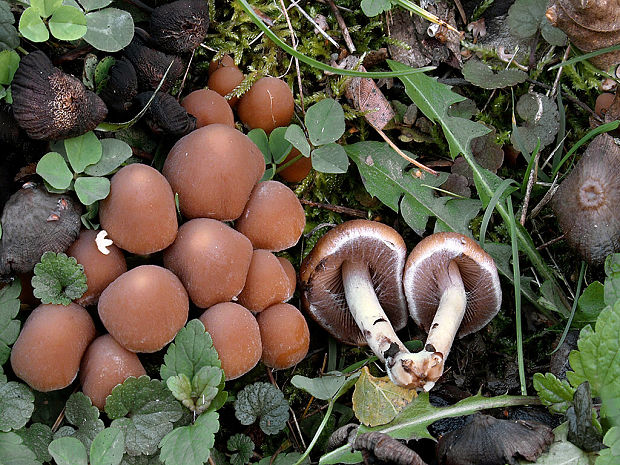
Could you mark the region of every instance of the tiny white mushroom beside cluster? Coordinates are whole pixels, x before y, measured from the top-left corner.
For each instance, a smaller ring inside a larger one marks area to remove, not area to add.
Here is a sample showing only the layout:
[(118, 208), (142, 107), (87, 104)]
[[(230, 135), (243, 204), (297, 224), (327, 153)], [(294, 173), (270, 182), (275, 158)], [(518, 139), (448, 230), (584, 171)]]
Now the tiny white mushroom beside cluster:
[(98, 249), (102, 254), (107, 255), (110, 253), (109, 246), (113, 245), (113, 241), (106, 238), (108, 234), (106, 230), (101, 230), (97, 235), (95, 240)]

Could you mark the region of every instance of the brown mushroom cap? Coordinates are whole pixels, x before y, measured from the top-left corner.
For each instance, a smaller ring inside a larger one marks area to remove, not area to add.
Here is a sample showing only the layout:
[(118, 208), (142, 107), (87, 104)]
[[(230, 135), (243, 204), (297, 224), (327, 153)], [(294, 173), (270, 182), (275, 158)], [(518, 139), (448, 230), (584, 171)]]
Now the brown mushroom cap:
[(34, 389), (44, 392), (61, 389), (71, 384), (77, 375), (81, 358), (88, 346), (95, 336), (95, 328), (92, 319), (86, 310), (74, 302), (67, 306), (48, 304), (41, 305), (32, 311), (25, 323), (18, 338), (11, 351), (11, 366), (16, 375)]
[(292, 92), (287, 83), (280, 79), (272, 77), (263, 77), (254, 83), (248, 91), (241, 98), (237, 106), (237, 112), (240, 120), (250, 129), (261, 128), (269, 135), (274, 128), (288, 125), (293, 116), (294, 110), (294, 101)]
[[(242, 71), (235, 66), (223, 66), (212, 72), (207, 82), (208, 88), (216, 92), (224, 97), (237, 87), (244, 80), (244, 75)], [(227, 100), (231, 108), (235, 108), (239, 99), (238, 97), (233, 97)]]
[(188, 113), (196, 117), (196, 127), (199, 128), (210, 124), (219, 123), (227, 125), (233, 128), (235, 127), (234, 116), (231, 108), (225, 98), (213, 90), (207, 89), (199, 89), (191, 93), (182, 100), (181, 104)]
[(395, 330), (401, 330), (407, 323), (407, 308), (402, 283), (402, 272), (407, 252), (404, 240), (395, 230), (384, 224), (367, 220), (353, 220), (338, 225), (319, 239), (314, 248), (304, 260), (300, 269), (300, 275), (302, 306), (324, 329), (341, 342), (354, 345), (366, 345), (367, 341), (351, 315), (345, 298), (341, 272), (341, 267), (344, 261), (363, 261), (367, 263), (378, 300)]
[(179, 197), (180, 210), (187, 218), (213, 218), (225, 221), (236, 219), (241, 215), (252, 190), (264, 173), (265, 164), (263, 155), (255, 144), (246, 136), (237, 130), (222, 124), (213, 124), (196, 130), (180, 139), (172, 148), (164, 164), (163, 174)]
[(109, 285), (101, 294), (98, 304), (98, 313), (103, 324), (112, 336), (124, 347), (133, 352), (154, 352), (162, 348), (173, 339), (188, 320), (189, 302), (187, 293), (178, 278), (170, 271), (156, 265), (143, 265), (126, 272)]
[(262, 351), (261, 338), (258, 323), (250, 311), (238, 304), (230, 302), (224, 302), (211, 307), (202, 314), (199, 318), (213, 339), (214, 346), (218, 353), (227, 380), (236, 379), (249, 371), (257, 364), (260, 359)]
[(579, 161), (560, 185), (552, 200), (552, 206), (565, 237), (570, 246), (578, 251), (584, 259), (593, 264), (601, 264), (607, 255), (620, 250), (620, 148), (608, 134), (601, 134), (592, 141)]
[(87, 305), (96, 304), (102, 291), (113, 281), (122, 274), (127, 271), (127, 267), (124, 255), (120, 249), (114, 245), (108, 246), (109, 254), (105, 255), (99, 250), (95, 241), (98, 232), (93, 230), (83, 230), (76, 241), (71, 245), (67, 251), (67, 255), (74, 257), (78, 263), (83, 265), (87, 280), (88, 290), (75, 302), (81, 305)]
[(237, 296), (243, 289), (252, 257), (252, 247), (250, 241), (243, 235), (221, 222), (212, 219), (198, 218), (189, 221), (182, 225), (175, 241), (164, 253), (164, 265), (178, 276), (185, 286), (193, 303), (200, 308), (206, 308), (218, 303), (228, 301)]
[(88, 396), (96, 407), (103, 411), (107, 397), (115, 386), (121, 383), (130, 376), (138, 377), (147, 374), (137, 355), (125, 349), (108, 334), (96, 338), (88, 347), (82, 359), (80, 367), (80, 379), (83, 393)]
[(293, 295), (295, 291), (297, 282), (297, 275), (294, 267), (290, 261), (284, 257), (277, 257), (285, 272), (289, 280), (289, 297), (284, 301), (288, 301)]
[(417, 244), (407, 259), (403, 281), (410, 313), (416, 324), (428, 333), (444, 289), (437, 279), (441, 270), (447, 269), (449, 263), (453, 261), (457, 264), (467, 295), (466, 309), (457, 335), (461, 337), (479, 330), (487, 324), (499, 311), (501, 304), (501, 289), (496, 268), (492, 258), (473, 240), (461, 234), (448, 232), (434, 234), (425, 238)]
[(252, 259), (248, 270), (244, 288), (238, 297), (238, 302), (248, 309), (254, 312), (260, 312), (266, 308), (277, 303), (285, 302), (291, 297), (290, 286), (290, 279), (277, 257), (270, 252), (258, 249), (253, 252)]
[(229, 55), (224, 55), (223, 57), (217, 60), (214, 60), (210, 62), (208, 70), (208, 74), (210, 75), (219, 68), (227, 66), (236, 66), (234, 59)]
[(112, 177), (110, 195), (100, 203), (99, 216), (102, 228), (106, 230), (109, 236), (117, 246), (132, 253), (141, 254), (147, 254), (159, 251), (170, 245), (175, 239), (178, 227), (174, 196), (170, 186), (162, 174), (150, 166), (142, 164), (132, 164), (122, 168)]
[(310, 336), (307, 323), (301, 312), (295, 306), (285, 303), (281, 303), (269, 307), (258, 314), (256, 318), (259, 326), (263, 350), (261, 360), (265, 365), (277, 369), (284, 369), (292, 367), (301, 361), (306, 355), (308, 351)]
[(258, 184), (252, 192), (242, 214), (235, 223), (235, 228), (249, 238), (255, 248), (273, 251), (280, 251), (294, 246), (300, 238), (305, 226), (305, 213), (298, 198), (292, 190), (278, 181), (266, 181)]
[(601, 117), (604, 117), (608, 109), (612, 104), (615, 98), (615, 95), (611, 93), (600, 93), (595, 102), (595, 113)]

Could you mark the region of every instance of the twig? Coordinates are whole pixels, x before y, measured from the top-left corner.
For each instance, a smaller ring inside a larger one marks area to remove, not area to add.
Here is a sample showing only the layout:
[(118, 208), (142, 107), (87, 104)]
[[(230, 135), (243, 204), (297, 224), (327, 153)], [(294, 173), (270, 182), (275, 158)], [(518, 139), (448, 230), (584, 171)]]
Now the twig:
[(564, 234), (561, 235), (539, 246), (535, 248), (538, 250), (540, 250), (544, 249), (549, 246), (564, 239)]
[(392, 148), (402, 157), (409, 162), (413, 164), (420, 169), (425, 171), (433, 175), (438, 176), (438, 172), (424, 165), (412, 158), (408, 156), (403, 152), (387, 137), (383, 131), (378, 128), (373, 126), (379, 134), (388, 144)]
[(347, 207), (335, 205), (319, 203), (304, 199), (300, 199), (301, 204), (323, 209), (351, 216), (362, 218), (367, 218), (368, 216), (367, 212), (360, 210), (354, 209)]
[[(574, 97), (568, 93), (562, 92), (562, 97), (572, 102), (591, 114), (597, 121), (603, 123), (604, 121), (589, 107), (584, 103)], [(548, 90), (553, 88), (550, 85), (528, 78), (525, 80), (530, 83)]]
[[(563, 66), (560, 66), (557, 73), (551, 90), (550, 93), (548, 92), (547, 96), (555, 96), (557, 91), (560, 80), (563, 70)], [(561, 62), (565, 62), (568, 58), (571, 48), (570, 43), (569, 43), (565, 51), (564, 55)]]
[[(291, 413), (295, 423), (297, 431), (303, 447), (305, 449), (307, 448), (299, 425), (297, 421), (296, 416), (292, 408), (289, 405), (289, 410)], [(273, 376), (272, 369), (268, 367), (265, 367), (267, 374), (271, 384), (279, 390), (280, 390), (278, 385)], [(293, 429), (290, 420), (286, 420), (289, 425), (290, 430), (292, 433)], [(293, 434), (295, 441), (297, 440)]]
[(541, 200), (532, 210), (530, 214), (530, 219), (532, 219), (538, 215), (538, 214), (551, 199), (559, 187), (557, 184), (558, 176), (556, 176), (551, 185)]
[[(297, 50), (297, 38), (294, 31), (285, 5), (283, 0), (280, 0), (281, 7), (287, 23), (289, 30), (291, 34), (291, 43), (294, 50)], [(305, 114), (304, 101), (303, 94), (301, 73), (298, 58), (294, 57), (295, 64), (297, 77), (297, 82), (299, 90), (300, 101), (300, 105), (303, 113)]]
[(340, 49), (340, 45), (330, 36), (322, 29), (319, 26), (313, 19), (299, 4), (299, 0), (298, 0), (291, 3), (291, 7), (292, 6), (296, 7), (301, 14), (312, 24), (313, 24), (316, 29), (324, 37), (336, 47)]
[(523, 203), (520, 221), (520, 225), (524, 226), (526, 220), (529, 203), (531, 195), (532, 188), (535, 181), (537, 177), (538, 166), (540, 154), (540, 151), (537, 151), (534, 161), (533, 169), (530, 170), (526, 191)]
[(343, 35), (346, 45), (352, 55), (356, 50), (351, 38), (347, 27), (342, 16), (338, 10), (333, 0), (327, 0), (336, 18)]
[(467, 19), (466, 14), (460, 0), (454, 0), (454, 2), (457, 8), (462, 19), (464, 24), (467, 25)]
[(179, 101), (184, 87), (189, 70), (194, 57), (195, 51), (195, 49), (193, 49), (190, 57), (179, 89), (177, 96), (177, 102)]

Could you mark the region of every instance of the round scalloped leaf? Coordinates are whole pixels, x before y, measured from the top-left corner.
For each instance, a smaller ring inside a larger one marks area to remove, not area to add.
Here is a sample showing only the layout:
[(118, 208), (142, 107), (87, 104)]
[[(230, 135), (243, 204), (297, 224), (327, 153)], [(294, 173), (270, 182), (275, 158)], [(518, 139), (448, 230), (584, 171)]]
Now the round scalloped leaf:
[(93, 441), (90, 450), (90, 457), (91, 463), (98, 465), (119, 465), (122, 459), (125, 447), (125, 439), (123, 431), (117, 428), (109, 427), (99, 432)]
[(22, 439), (25, 445), (36, 454), (38, 460), (43, 463), (50, 462), (52, 458), (48, 450), (49, 445), (53, 439), (53, 434), (51, 429), (48, 425), (40, 423), (35, 423), (26, 428), (23, 428), (16, 432)]
[(107, 52), (116, 52), (126, 47), (131, 42), (134, 32), (134, 23), (131, 14), (123, 10), (112, 8), (104, 8), (106, 9), (96, 11), (86, 14), (87, 26), (88, 30), (84, 36), (84, 40), (99, 50)]
[(32, 451), (23, 443), (22, 438), (13, 432), (0, 432), (0, 464), (39, 465), (41, 464), (36, 459), (36, 454)]
[(465, 79), (469, 82), (479, 87), (486, 89), (492, 89), (508, 87), (524, 82), (527, 78), (527, 74), (521, 70), (513, 69), (509, 69), (501, 70), (496, 73), (488, 66), (479, 60), (469, 60), (463, 65), (462, 72)]
[(28, 7), (21, 15), (19, 23), (19, 31), (25, 38), (34, 42), (46, 42), (49, 38), (49, 33), (45, 25), (38, 12), (33, 7)]
[(19, 46), (19, 37), (17, 31), (13, 25), (15, 23), (15, 19), (11, 10), (10, 6), (5, 0), (0, 3), (0, 50), (9, 49), (13, 49)]
[(14, 75), (19, 66), (20, 58), (18, 54), (13, 50), (4, 50), (0, 52), (0, 84), (5, 85), (9, 85), (12, 81)]
[[(511, 141), (515, 147), (521, 150), (525, 149), (531, 154), (535, 149), (540, 139), (540, 150), (553, 142), (558, 131), (559, 127), (559, 115), (556, 102), (541, 93), (531, 92), (521, 96), (516, 106), (516, 110), (520, 117), (525, 121), (525, 126), (518, 126), (511, 136)], [(514, 132), (518, 132), (517, 136)]]
[(52, 441), (48, 448), (57, 465), (87, 465), (88, 459), (86, 449), (80, 441), (72, 437), (62, 437)]
[(48, 23), (52, 35), (58, 39), (70, 41), (71, 40), (76, 40), (84, 36), (87, 32), (86, 19), (82, 11), (74, 7), (63, 5), (58, 8), (53, 14)]
[(215, 443), (215, 434), (219, 429), (219, 415), (215, 412), (211, 412), (200, 415), (194, 424), (188, 426), (178, 427), (166, 435), (161, 441), (159, 445), (161, 450), (160, 459), (167, 465), (178, 465), (199, 464), (206, 463), (210, 456), (210, 452)]
[(76, 173), (80, 173), (84, 171), (87, 166), (98, 162), (102, 156), (102, 144), (92, 130), (79, 136), (64, 140), (64, 146), (67, 157), (71, 166)]
[(35, 275), (32, 279), (33, 292), (34, 296), (40, 299), (42, 303), (46, 304), (50, 303), (55, 304), (69, 305), (72, 300), (80, 298), (87, 289), (86, 278), (83, 265), (77, 263), (77, 260), (73, 257), (69, 257), (63, 253), (45, 252), (41, 257), (41, 261), (35, 265), (34, 270)]
[(239, 392), (234, 404), (236, 418), (244, 425), (248, 425), (260, 418), (259, 425), (261, 430), (267, 434), (276, 434), (284, 428), (289, 417), (288, 408), (288, 404), (281, 391), (271, 384), (262, 382), (257, 382), (251, 385), (247, 386)]
[(34, 396), (28, 387), (23, 384), (15, 382), (9, 382), (0, 386), (0, 412), (3, 412), (0, 416), (0, 431), (7, 432), (11, 430), (16, 430), (23, 427), (30, 418), (34, 409)]
[(362, 0), (360, 5), (363, 12), (366, 16), (371, 17), (377, 16), (385, 11), (387, 11), (391, 8), (392, 4), (390, 0)]
[(87, 13), (90, 11), (104, 8), (112, 3), (112, 0), (79, 0), (79, 3)]

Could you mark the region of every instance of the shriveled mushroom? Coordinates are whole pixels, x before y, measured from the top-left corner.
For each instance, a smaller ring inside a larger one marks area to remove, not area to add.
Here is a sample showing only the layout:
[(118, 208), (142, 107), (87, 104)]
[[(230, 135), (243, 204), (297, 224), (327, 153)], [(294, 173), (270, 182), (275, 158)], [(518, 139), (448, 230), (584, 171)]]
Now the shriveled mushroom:
[(260, 360), (262, 349), (261, 338), (258, 323), (250, 311), (238, 304), (230, 302), (224, 302), (211, 307), (202, 314), (199, 318), (204, 325), (206, 330), (212, 337), (214, 346), (218, 353), (227, 380), (236, 379), (251, 370)]
[[(244, 80), (244, 74), (237, 66), (231, 65), (233, 66), (223, 66), (213, 71), (210, 76), (207, 83), (208, 88), (216, 92), (224, 97), (232, 91)], [(238, 97), (233, 97), (227, 100), (231, 108), (235, 108), (239, 99)]]
[(277, 127), (288, 125), (294, 113), (294, 100), (292, 92), (287, 83), (280, 79), (272, 77), (263, 77), (254, 83), (246, 93), (242, 96), (237, 105), (237, 112), (240, 120), (250, 129), (261, 128), (268, 134)]
[(206, 308), (218, 303), (228, 301), (238, 296), (244, 286), (252, 258), (252, 246), (249, 240), (241, 234), (220, 221), (204, 218), (196, 218), (183, 224), (174, 243), (164, 251), (164, 265), (176, 274), (184, 284), (193, 303), (200, 308)]
[(234, 129), (234, 116), (231, 108), (225, 98), (213, 90), (207, 89), (199, 89), (191, 93), (182, 100), (181, 104), (188, 113), (196, 117), (196, 127), (199, 128), (210, 124), (219, 123), (228, 125)]
[(131, 106), (132, 100), (136, 96), (138, 89), (138, 85), (136, 72), (132, 64), (128, 60), (123, 58), (115, 61), (108, 71), (107, 79), (99, 94), (110, 110), (118, 112), (123, 112), (128, 110)]
[(287, 301), (292, 296), (290, 279), (277, 257), (270, 252), (265, 250), (257, 249), (253, 253), (244, 287), (238, 297), (238, 302), (253, 312), (260, 312), (269, 306)]
[[(158, 134), (168, 134), (177, 136), (181, 136), (193, 131), (196, 127), (196, 119), (193, 115), (189, 115), (185, 109), (178, 103), (176, 99), (169, 94), (165, 93), (157, 93), (153, 99), (145, 114), (145, 119), (147, 124), (153, 133)], [(140, 108), (144, 108), (153, 95), (153, 91), (147, 91), (141, 93), (136, 96), (136, 100)]]
[(81, 358), (88, 346), (95, 336), (95, 327), (92, 319), (86, 310), (74, 302), (67, 306), (47, 304), (41, 305), (32, 311), (25, 323), (11, 351), (11, 366), (16, 375), (36, 390), (45, 392), (64, 388), (73, 382), (78, 372)]
[(187, 218), (212, 218), (224, 221), (236, 219), (242, 214), (251, 192), (264, 173), (265, 165), (264, 158), (259, 148), (245, 135), (235, 129), (222, 124), (212, 124), (196, 130), (180, 139), (170, 151), (163, 167), (163, 174), (179, 197), (180, 210)]
[(136, 353), (127, 350), (114, 340), (111, 335), (106, 334), (94, 340), (88, 347), (82, 359), (80, 366), (80, 378), (83, 393), (88, 396), (96, 407), (103, 411), (107, 397), (115, 386), (121, 383), (130, 376), (138, 377), (147, 374)]
[(178, 226), (173, 191), (163, 175), (150, 166), (138, 163), (123, 167), (112, 177), (110, 195), (100, 203), (99, 216), (102, 227), (117, 246), (130, 252), (143, 255), (152, 253), (162, 250), (170, 245), (176, 237)]
[(287, 369), (302, 361), (308, 352), (310, 337), (308, 326), (304, 316), (295, 306), (285, 303), (281, 303), (270, 306), (258, 314), (256, 318), (259, 326), (262, 344), (262, 353), (261, 360), (267, 366), (277, 369)]
[(407, 321), (407, 309), (402, 283), (402, 274), (406, 256), (406, 247), (403, 239), (395, 230), (381, 223), (365, 220), (352, 220), (337, 226), (320, 238), (311, 252), (304, 260), (300, 269), (300, 275), (302, 306), (317, 322), (335, 338), (344, 343), (355, 345), (368, 345), (381, 361), (385, 361), (388, 374), (395, 384), (408, 387), (417, 387), (417, 379), (409, 368), (412, 355), (394, 332), (403, 328)]
[(576, 249), (585, 260), (593, 264), (601, 264), (607, 255), (620, 250), (620, 168), (620, 147), (609, 134), (601, 134), (592, 141), (579, 161), (561, 184), (552, 201), (552, 207), (567, 241), (572, 248)]
[(129, 351), (136, 352), (154, 352), (161, 349), (172, 340), (187, 321), (189, 309), (189, 301), (187, 293), (179, 279), (167, 269), (153, 265), (141, 265), (123, 274), (109, 285), (101, 294), (98, 304), (98, 313), (103, 324), (116, 341)]
[(472, 239), (457, 233), (436, 233), (420, 241), (412, 251), (405, 264), (404, 287), (410, 314), (416, 323), (429, 334), (423, 350), (414, 354), (412, 358), (411, 373), (417, 380), (417, 384), (425, 390), (430, 390), (443, 373), (444, 365), (456, 336), (462, 337), (481, 329), (498, 313), (501, 303), (501, 289), (496, 268), (492, 258)]
[(145, 40), (143, 31), (136, 29), (136, 33), (132, 41), (123, 51), (125, 55), (133, 65), (135, 69), (140, 90), (153, 90), (157, 88), (168, 68), (172, 64), (160, 89), (163, 92), (167, 92), (178, 78), (182, 75), (184, 68), (182, 61), (179, 57), (162, 52), (148, 47)]
[(249, 238), (255, 248), (273, 251), (280, 251), (291, 247), (297, 243), (305, 226), (305, 213), (298, 198), (292, 190), (280, 182), (274, 181), (266, 181), (258, 184), (252, 192), (242, 214), (235, 223), (235, 228)]
[(474, 417), (471, 422), (459, 429), (455, 430), (440, 437), (437, 446), (437, 456), (439, 465), (478, 465), (505, 464), (516, 465), (522, 462), (518, 459), (524, 459), (533, 462), (547, 449), (554, 439), (554, 435), (550, 427), (540, 423), (521, 420), (500, 420), (488, 415), (479, 414)]
[(207, 3), (202, 0), (177, 0), (170, 3), (161, 5), (154, 9), (151, 15), (149, 31), (152, 39), (160, 49), (168, 53), (181, 54), (194, 50), (206, 37), (209, 24), (209, 13)]

